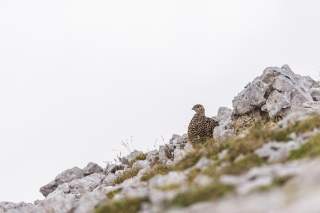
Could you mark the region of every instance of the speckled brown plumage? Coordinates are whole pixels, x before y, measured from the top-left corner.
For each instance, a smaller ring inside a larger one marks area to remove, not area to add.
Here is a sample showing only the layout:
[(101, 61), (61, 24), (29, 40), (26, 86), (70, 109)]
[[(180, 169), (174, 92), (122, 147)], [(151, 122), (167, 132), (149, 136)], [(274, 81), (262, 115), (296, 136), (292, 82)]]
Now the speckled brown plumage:
[(196, 113), (193, 117), (189, 125), (188, 130), (188, 137), (190, 142), (192, 143), (196, 143), (201, 140), (207, 138), (212, 138), (213, 136), (213, 132), (214, 128), (219, 124), (214, 120), (205, 116), (205, 110), (203, 106), (199, 104), (197, 104), (192, 108)]

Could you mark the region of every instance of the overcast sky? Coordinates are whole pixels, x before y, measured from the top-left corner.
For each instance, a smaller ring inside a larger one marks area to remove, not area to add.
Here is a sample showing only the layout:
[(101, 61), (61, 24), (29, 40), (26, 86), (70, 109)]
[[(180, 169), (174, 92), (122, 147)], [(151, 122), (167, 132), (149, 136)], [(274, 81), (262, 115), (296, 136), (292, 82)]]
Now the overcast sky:
[(198, 102), (206, 106), (208, 115), (215, 115), (219, 106), (231, 106), (232, 99), (248, 82), (261, 73), (265, 67), (289, 64), (295, 72), (317, 78), (320, 70), (319, 53), (320, 49), (319, 10), (319, 0), (203, 0), (199, 1), (181, 0), (53, 0), (0, 0), (0, 201), (30, 201), (41, 198), (39, 188), (53, 179), (60, 172), (74, 166), (84, 167), (90, 161), (101, 163), (111, 160), (122, 150), (121, 141), (132, 141), (131, 148), (148, 150), (167, 139), (174, 133), (183, 134), (193, 113), (190, 108)]

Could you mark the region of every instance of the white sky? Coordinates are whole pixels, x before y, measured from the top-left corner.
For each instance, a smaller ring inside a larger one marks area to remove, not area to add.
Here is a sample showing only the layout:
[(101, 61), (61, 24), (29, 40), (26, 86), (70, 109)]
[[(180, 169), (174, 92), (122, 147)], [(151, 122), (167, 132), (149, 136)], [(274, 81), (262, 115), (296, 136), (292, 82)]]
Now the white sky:
[(53, 0), (0, 0), (0, 7), (0, 201), (31, 201), (42, 197), (38, 191), (41, 186), (52, 180), (59, 172), (74, 166), (84, 167), (89, 160), (99, 163), (113, 159), (118, 151), (122, 149), (121, 141), (132, 139), (131, 147), (146, 150), (161, 142), (163, 137), (167, 140), (172, 134), (185, 132), (189, 121), (193, 114), (191, 108), (196, 102), (206, 105), (208, 115), (215, 115), (219, 106), (230, 106), (233, 97), (251, 80), (267, 66), (280, 66), (288, 63), (295, 72), (317, 78), (320, 70), (319, 53), (320, 48), (319, 11), (320, 2), (316, 0), (222, 0), (203, 0), (199, 1), (181, 0)]

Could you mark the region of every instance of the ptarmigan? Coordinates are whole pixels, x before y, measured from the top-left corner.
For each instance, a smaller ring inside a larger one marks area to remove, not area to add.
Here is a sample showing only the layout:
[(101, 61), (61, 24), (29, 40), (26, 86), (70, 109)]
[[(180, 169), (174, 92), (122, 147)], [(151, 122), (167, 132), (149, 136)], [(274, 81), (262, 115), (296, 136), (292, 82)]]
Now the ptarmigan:
[(189, 125), (188, 130), (188, 138), (189, 142), (194, 143), (200, 142), (202, 140), (208, 138), (212, 138), (213, 136), (213, 131), (216, 126), (218, 126), (218, 122), (213, 119), (209, 118), (205, 116), (205, 110), (203, 106), (199, 104), (197, 104), (192, 108), (196, 113), (193, 117)]

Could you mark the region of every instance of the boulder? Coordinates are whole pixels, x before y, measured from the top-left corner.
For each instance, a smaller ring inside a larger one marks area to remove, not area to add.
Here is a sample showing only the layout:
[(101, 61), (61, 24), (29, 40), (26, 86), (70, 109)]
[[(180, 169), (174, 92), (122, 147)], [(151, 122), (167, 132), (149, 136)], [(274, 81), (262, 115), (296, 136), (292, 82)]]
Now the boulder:
[(91, 162), (83, 169), (83, 172), (85, 176), (86, 176), (96, 173), (102, 173), (103, 171), (103, 170), (98, 164)]
[(291, 110), (302, 105), (307, 102), (317, 101), (319, 93), (318, 94), (319, 83), (313, 80), (309, 77), (300, 76), (292, 72), (289, 66), (285, 65), (281, 68), (275, 67), (269, 67), (264, 70), (263, 74), (247, 85), (244, 90), (239, 93), (233, 100), (234, 114), (237, 115), (244, 115), (252, 112), (256, 110), (267, 113), (270, 118), (286, 115)]
[(40, 188), (40, 192), (46, 197), (51, 193), (57, 189), (59, 185), (70, 182), (75, 179), (78, 179), (84, 177), (84, 171), (77, 167), (74, 167), (74, 168), (66, 170), (58, 175), (55, 179), (55, 180), (44, 186)]

